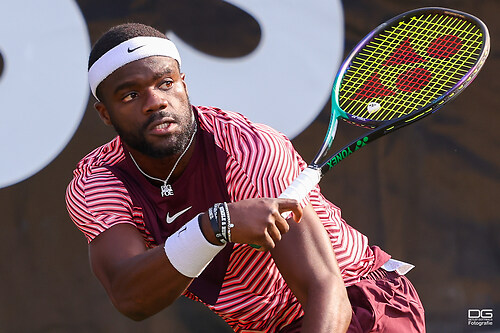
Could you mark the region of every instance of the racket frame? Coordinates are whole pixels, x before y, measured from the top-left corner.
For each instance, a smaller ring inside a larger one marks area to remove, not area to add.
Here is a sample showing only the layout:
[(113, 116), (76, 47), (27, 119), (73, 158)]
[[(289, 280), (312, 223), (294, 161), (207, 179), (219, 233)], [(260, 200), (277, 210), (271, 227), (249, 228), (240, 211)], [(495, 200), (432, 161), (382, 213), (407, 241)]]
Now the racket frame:
[[(404, 127), (433, 113), (438, 110), (446, 103), (455, 98), (470, 84), (480, 71), (489, 53), (490, 47), (490, 39), (488, 30), (485, 24), (475, 16), (456, 10), (440, 7), (425, 7), (403, 13), (381, 24), (364, 37), (353, 49), (349, 55), (340, 66), (332, 87), (331, 104), (332, 111), (328, 129), (321, 147), (313, 160), (307, 167), (280, 196), (302, 200), (319, 181), (323, 175), (348, 156), (370, 143), (387, 134)], [(374, 37), (389, 26), (393, 26), (395, 22), (401, 21), (408, 17), (418, 15), (424, 13), (429, 14), (436, 13), (454, 16), (472, 22), (480, 28), (484, 41), (479, 57), (476, 62), (464, 76), (456, 84), (443, 94), (423, 107), (401, 117), (386, 121), (375, 121), (346, 113), (340, 107), (338, 94), (342, 80), (353, 59), (365, 45), (369, 43)], [(338, 150), (324, 161), (320, 163), (320, 160), (326, 156), (334, 140), (339, 118), (358, 126), (372, 129)]]
[(363, 38), (353, 49), (341, 65), (333, 85), (332, 94), (332, 109), (336, 109), (335, 114), (346, 121), (355, 125), (367, 128), (376, 128), (392, 120), (384, 121), (377, 121), (353, 115), (343, 111), (340, 106), (338, 93), (339, 93), (341, 83), (354, 58), (358, 55), (360, 50), (368, 44), (372, 39), (383, 31), (399, 22), (412, 17), (423, 14), (441, 14), (453, 16), (474, 23), (481, 31), (484, 36), (484, 43), (480, 52), (481, 56), (473, 67), (464, 75), (462, 79), (447, 91), (437, 98), (423, 107), (397, 119), (405, 119), (411, 115), (423, 113), (429, 109), (434, 110), (430, 113), (437, 111), (440, 108), (435, 108), (435, 105), (442, 105), (457, 96), (475, 77), (481, 68), (489, 53), (490, 45), (490, 40), (488, 28), (482, 21), (473, 15), (456, 10), (440, 7), (425, 7), (405, 12), (379, 25)]

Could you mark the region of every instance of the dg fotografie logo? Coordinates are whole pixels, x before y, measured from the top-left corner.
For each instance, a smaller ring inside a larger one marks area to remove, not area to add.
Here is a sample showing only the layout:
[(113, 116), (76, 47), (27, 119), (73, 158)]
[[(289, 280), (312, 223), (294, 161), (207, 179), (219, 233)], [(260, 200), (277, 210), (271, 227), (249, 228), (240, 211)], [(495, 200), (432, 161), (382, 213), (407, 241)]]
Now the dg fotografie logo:
[(473, 326), (489, 326), (493, 325), (493, 310), (491, 309), (469, 309), (468, 312), (468, 325)]

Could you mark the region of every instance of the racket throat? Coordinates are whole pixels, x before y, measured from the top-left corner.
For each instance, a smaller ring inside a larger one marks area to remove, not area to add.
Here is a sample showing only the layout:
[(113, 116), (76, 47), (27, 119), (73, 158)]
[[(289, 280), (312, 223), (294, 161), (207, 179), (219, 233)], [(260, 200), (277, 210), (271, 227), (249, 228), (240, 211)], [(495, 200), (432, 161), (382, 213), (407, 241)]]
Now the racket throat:
[(311, 168), (315, 168), (318, 169), (319, 167), (319, 161), (323, 159), (327, 154), (335, 138), (336, 133), (338, 125), (338, 118), (337, 114), (333, 113), (332, 118), (333, 123), (330, 124), (329, 128), (322, 145), (320, 149), (314, 158), (310, 166)]

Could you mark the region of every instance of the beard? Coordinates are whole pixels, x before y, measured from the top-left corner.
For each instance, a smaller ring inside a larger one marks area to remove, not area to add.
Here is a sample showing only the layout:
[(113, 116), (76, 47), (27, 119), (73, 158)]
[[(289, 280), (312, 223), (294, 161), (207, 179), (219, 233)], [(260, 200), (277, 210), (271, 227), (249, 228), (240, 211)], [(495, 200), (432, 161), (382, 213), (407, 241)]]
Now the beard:
[[(181, 153), (188, 145), (195, 130), (195, 119), (193, 121), (191, 105), (188, 100), (179, 114), (183, 115), (182, 117), (167, 111), (160, 111), (152, 114), (146, 123), (135, 131), (124, 131), (117, 123), (113, 123), (113, 126), (120, 137), (125, 144), (147, 156), (158, 159), (173, 156)], [(163, 145), (155, 145), (147, 140), (144, 134), (147, 128), (150, 124), (164, 117), (171, 117), (177, 122), (182, 130), (180, 135), (175, 136), (171, 136), (163, 142)]]

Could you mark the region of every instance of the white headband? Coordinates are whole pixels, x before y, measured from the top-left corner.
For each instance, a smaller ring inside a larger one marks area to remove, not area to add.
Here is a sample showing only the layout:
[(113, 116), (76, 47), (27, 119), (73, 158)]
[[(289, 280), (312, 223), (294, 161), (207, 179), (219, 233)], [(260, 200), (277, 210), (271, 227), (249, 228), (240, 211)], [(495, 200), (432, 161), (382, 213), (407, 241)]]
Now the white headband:
[(96, 90), (99, 84), (117, 69), (133, 61), (152, 56), (166, 56), (175, 59), (181, 66), (181, 61), (179, 53), (174, 43), (167, 39), (155, 37), (135, 37), (119, 44), (100, 57), (91, 67), (88, 72), (88, 77), (91, 90), (93, 95), (98, 99), (96, 95)]

